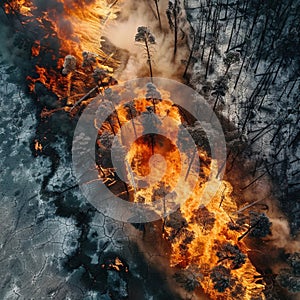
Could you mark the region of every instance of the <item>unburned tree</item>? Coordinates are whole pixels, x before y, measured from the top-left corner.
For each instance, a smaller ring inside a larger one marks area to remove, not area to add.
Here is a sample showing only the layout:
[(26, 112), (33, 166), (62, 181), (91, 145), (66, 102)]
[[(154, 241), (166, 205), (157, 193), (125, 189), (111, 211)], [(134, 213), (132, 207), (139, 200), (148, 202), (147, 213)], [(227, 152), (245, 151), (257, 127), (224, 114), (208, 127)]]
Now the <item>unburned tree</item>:
[(153, 74), (152, 69), (152, 65), (151, 60), (152, 62), (151, 55), (151, 45), (153, 45), (157, 42), (155, 42), (155, 38), (151, 32), (150, 32), (149, 28), (144, 26), (141, 26), (137, 28), (137, 32), (135, 36), (135, 41), (141, 43), (145, 46), (145, 50), (147, 55), (147, 62), (149, 66), (149, 69), (151, 80), (152, 81)]
[(154, 0), (156, 9), (157, 16), (159, 23), (160, 30), (162, 30), (162, 26), (161, 21), (160, 13), (158, 4), (159, 0)]

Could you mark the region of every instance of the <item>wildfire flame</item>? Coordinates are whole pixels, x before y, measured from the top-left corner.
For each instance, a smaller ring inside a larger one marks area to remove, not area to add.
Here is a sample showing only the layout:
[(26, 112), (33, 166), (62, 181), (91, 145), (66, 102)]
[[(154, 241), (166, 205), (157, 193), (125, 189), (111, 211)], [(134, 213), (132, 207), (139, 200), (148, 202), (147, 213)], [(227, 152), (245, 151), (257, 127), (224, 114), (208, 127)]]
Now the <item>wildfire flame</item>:
[(14, 14), (19, 13), (22, 15), (30, 16), (31, 14), (30, 15), (32, 5), (30, 0), (13, 0), (15, 1), (10, 1), (5, 3), (4, 6), (5, 12), (8, 14)]
[[(170, 263), (172, 267), (187, 271), (192, 270), (196, 286), (201, 285), (203, 291), (212, 299), (264, 299), (263, 291), (265, 287), (263, 281), (257, 281), (260, 275), (252, 264), (247, 255), (249, 248), (244, 241), (239, 239), (241, 233), (230, 228), (229, 224), (235, 222), (235, 213), (238, 209), (235, 199), (231, 196), (232, 188), (231, 183), (212, 178), (211, 191), (207, 189), (207, 180), (215, 167), (216, 162), (212, 161), (207, 153), (202, 149), (198, 149), (198, 156), (202, 163), (200, 173), (196, 174), (198, 181), (191, 195), (185, 192), (189, 183), (184, 180), (180, 181), (180, 175), (182, 166), (178, 149), (173, 148), (169, 143), (157, 136), (154, 148), (149, 144), (149, 137), (136, 139), (133, 144), (131, 138), (136, 134), (141, 135), (144, 128), (141, 122), (135, 121), (135, 125), (130, 124), (130, 115), (122, 100), (115, 110), (121, 124), (107, 120), (99, 130), (100, 135), (117, 135), (121, 133), (124, 137), (119, 137), (127, 149), (125, 158), (129, 163), (132, 170), (132, 174), (127, 171), (127, 180), (132, 184), (131, 175), (133, 174), (135, 183), (143, 180), (149, 183), (141, 188), (136, 188), (129, 190), (134, 193), (130, 200), (135, 202), (152, 203), (163, 197), (165, 193), (170, 193), (177, 183), (182, 194), (173, 194), (176, 199), (181, 198), (188, 199), (181, 205), (180, 212), (185, 224), (176, 231), (172, 222), (172, 216), (167, 218), (162, 236), (171, 244)], [(169, 94), (165, 91), (161, 100), (155, 104), (156, 116), (162, 121), (162, 127), (166, 128), (176, 146), (179, 133), (171, 128), (181, 125), (183, 120), (177, 107), (173, 106)], [(138, 94), (131, 105), (135, 108), (137, 115), (142, 114), (154, 103)], [(164, 124), (163, 120), (168, 116), (172, 116), (174, 123)], [(214, 195), (206, 206), (201, 204), (206, 197), (210, 197), (210, 193)], [(222, 251), (227, 248), (234, 252), (225, 254), (222, 258)], [(156, 156), (161, 155), (165, 161), (164, 165)], [(216, 281), (221, 284), (224, 280), (224, 288), (216, 286)], [(240, 263), (233, 264), (234, 259), (241, 259)], [(125, 123), (130, 125), (122, 131)], [(110, 126), (115, 123), (114, 131)], [(214, 271), (217, 278), (212, 277)], [(156, 160), (151, 164), (151, 158)], [(191, 157), (185, 157), (188, 161)], [(216, 195), (214, 189), (218, 189)]]
[(35, 140), (34, 145), (35, 150), (38, 151), (42, 151), (43, 149), (43, 147), (41, 143), (37, 140)]
[[(73, 90), (74, 95), (78, 95), (78, 84), (81, 91), (87, 91), (89, 87), (79, 80), (72, 80), (72, 76), (64, 76), (60, 73), (63, 66), (63, 58), (69, 54), (73, 55), (77, 61), (77, 70), (82, 76), (90, 75), (91, 72), (82, 66), (83, 60), (82, 52), (88, 52), (93, 54), (95, 58), (95, 63), (94, 68), (98, 67), (113, 71), (112, 67), (118, 66), (118, 63), (111, 53), (106, 54), (102, 51), (100, 37), (106, 22), (116, 18), (116, 12), (119, 10), (115, 2), (109, 6), (105, 0), (90, 1), (87, 3), (83, 1), (70, 2), (70, 1), (57, 0), (57, 5), (61, 5), (64, 14), (60, 15), (57, 8), (50, 9), (41, 12), (34, 4), (32, 0), (14, 0), (6, 2), (4, 7), (7, 14), (16, 14), (22, 17), (22, 25), (28, 25), (32, 22), (37, 22), (38, 26), (44, 30), (44, 36), (38, 40), (32, 41), (31, 53), (32, 57), (39, 57), (41, 53), (43, 45), (43, 39), (47, 39), (50, 35), (57, 38), (60, 43), (59, 50), (59, 58), (53, 53), (51, 59), (56, 62), (56, 68), (48, 67), (38, 64), (35, 66), (37, 76), (27, 76), (30, 92), (34, 92), (34, 87), (36, 82), (40, 82), (61, 98), (66, 97), (70, 97), (70, 89), (66, 89), (66, 86), (74, 85)], [(51, 44), (47, 46), (51, 49)], [(49, 49), (44, 50), (49, 52)]]
[[(126, 137), (123, 141), (128, 150), (125, 157), (132, 172), (127, 171), (127, 180), (133, 185), (148, 176), (147, 188), (131, 190), (132, 196), (131, 201), (150, 203), (163, 194), (162, 187), (172, 191), (175, 185), (179, 183), (179, 189), (182, 194), (177, 194), (176, 197), (188, 198), (181, 207), (180, 212), (186, 224), (174, 234), (174, 226), (168, 226), (168, 218), (162, 235), (171, 245), (170, 265), (181, 270), (193, 270), (195, 280), (199, 283), (206, 294), (212, 299), (244, 299), (249, 300), (256, 297), (263, 299), (264, 284), (255, 282), (255, 277), (260, 275), (247, 257), (248, 246), (239, 237), (239, 233), (228, 228), (228, 223), (234, 221), (231, 213), (237, 210), (236, 202), (231, 195), (232, 188), (229, 182), (222, 181), (217, 193), (205, 207), (201, 206), (201, 201), (206, 185), (206, 180), (211, 173), (215, 163), (204, 150), (198, 149), (198, 156), (201, 161), (206, 163), (201, 167), (201, 174), (191, 174), (199, 178), (191, 196), (186, 194), (186, 188), (190, 182), (179, 178), (182, 166), (178, 149), (174, 147), (178, 138), (178, 131), (172, 131), (173, 126), (169, 126), (170, 117), (178, 128), (182, 123), (182, 117), (170, 98), (167, 91), (162, 91), (162, 99), (155, 107), (155, 114), (161, 122), (163, 128), (170, 128), (169, 134), (173, 144), (159, 138), (152, 146), (143, 139), (138, 139), (132, 144), (126, 144)], [(40, 26), (44, 26), (46, 20), (51, 26), (51, 31), (55, 32), (60, 42), (60, 57), (53, 57), (57, 62), (57, 68), (47, 68), (39, 64), (35, 65), (36, 77), (28, 75), (29, 88), (32, 93), (35, 89), (35, 83), (39, 82), (60, 97), (71, 96), (72, 87), (76, 97), (74, 101), (83, 96), (88, 87), (77, 76), (91, 75), (93, 71), (80, 68), (64, 77), (61, 72), (64, 63), (62, 58), (70, 53), (76, 58), (78, 67), (83, 61), (82, 52), (87, 51), (95, 55), (96, 65), (103, 68), (107, 64), (117, 67), (117, 62), (112, 56), (105, 53), (101, 50), (99, 34), (107, 21), (116, 18), (117, 5), (108, 5), (105, 0), (91, 1), (66, 1), (60, 0), (64, 13), (64, 22), (71, 26), (62, 26), (62, 21), (56, 10), (45, 11), (38, 19)], [(21, 14), (30, 19), (36, 15), (38, 10), (30, 0), (13, 0), (5, 3), (5, 10), (7, 14)], [(233, 269), (230, 257), (221, 258), (216, 254), (227, 243), (240, 250), (246, 256), (243, 264)], [(134, 99), (134, 106), (140, 115), (147, 110), (147, 106), (153, 106), (153, 102), (140, 95)], [(216, 289), (216, 279), (210, 275), (219, 266), (219, 271), (231, 269), (229, 273), (221, 274), (227, 281), (222, 291)], [(121, 124), (130, 121), (124, 100), (116, 110)], [(32, 57), (37, 58), (41, 55), (41, 39), (33, 42), (31, 53)], [(140, 135), (143, 130), (142, 123), (128, 129), (128, 136)], [(105, 131), (112, 135), (114, 129), (106, 123), (106, 127), (99, 128), (99, 135), (103, 135)], [(111, 267), (118, 271), (123, 264), (117, 257)], [(42, 151), (42, 145), (36, 140), (34, 145), (35, 151)], [(156, 154), (156, 167), (155, 169), (151, 160)], [(45, 29), (45, 35), (49, 35), (49, 29)], [(158, 177), (160, 182), (151, 180)], [(216, 187), (219, 182), (216, 178)], [(44, 111), (44, 117), (48, 113)]]

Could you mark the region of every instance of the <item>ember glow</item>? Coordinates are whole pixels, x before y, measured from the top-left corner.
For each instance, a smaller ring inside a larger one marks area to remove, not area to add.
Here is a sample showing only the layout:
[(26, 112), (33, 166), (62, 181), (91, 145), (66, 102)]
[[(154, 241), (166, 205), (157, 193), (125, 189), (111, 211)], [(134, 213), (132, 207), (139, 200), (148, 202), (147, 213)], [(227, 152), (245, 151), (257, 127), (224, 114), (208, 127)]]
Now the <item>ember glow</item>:
[(11, 1), (4, 4), (6, 14), (15, 14), (19, 13), (26, 16), (31, 16), (31, 12), (32, 6), (31, 0), (18, 0), (14, 1)]
[[(263, 299), (264, 282), (254, 280), (260, 276), (247, 255), (249, 248), (240, 237), (244, 228), (235, 226), (236, 219), (234, 214), (238, 209), (235, 199), (231, 195), (232, 187), (229, 182), (213, 179), (218, 187), (217, 192), (206, 206), (201, 205), (200, 201), (209, 191), (205, 190), (207, 180), (216, 164), (205, 149), (198, 147), (195, 155), (201, 162), (199, 173), (191, 172), (190, 177), (197, 177), (197, 183), (191, 195), (188, 193), (192, 184), (185, 177), (188, 171), (184, 171), (177, 143), (180, 125), (193, 131), (197, 125), (191, 122), (188, 126), (188, 121), (174, 104), (168, 91), (160, 91), (162, 99), (150, 99), (138, 92), (130, 104), (126, 98), (118, 101), (114, 115), (98, 128), (96, 119), (94, 122), (99, 134), (97, 141), (99, 179), (107, 183), (116, 194), (122, 194), (125, 200), (135, 202), (151, 203), (171, 192), (179, 185), (173, 197), (187, 199), (175, 215), (182, 219), (184, 225), (175, 230), (174, 216), (169, 216), (162, 220), (164, 230), (160, 236), (170, 244), (169, 264), (176, 269), (193, 273), (196, 296), (203, 293), (216, 300), (225, 299)], [(54, 7), (42, 12), (34, 5), (34, 1), (22, 0), (14, 0), (5, 5), (6, 14), (20, 14), (25, 17), (23, 24), (28, 25), (34, 18), (41, 27), (45, 27), (45, 37), (52, 33), (59, 40), (59, 57), (49, 55), (56, 63), (56, 67), (48, 67), (39, 63), (35, 65), (36, 76), (28, 75), (29, 91), (35, 93), (35, 83), (40, 83), (57, 96), (60, 100), (67, 97), (67, 104), (62, 109), (76, 113), (74, 107), (79, 109), (82, 101), (92, 101), (95, 94), (108, 92), (112, 82), (112, 72), (119, 64), (113, 53), (104, 53), (101, 49), (101, 34), (106, 23), (117, 18), (118, 7), (117, 0), (108, 5), (106, 0), (84, 1), (56, 1), (62, 7), (63, 17)], [(112, 170), (111, 163), (106, 156), (111, 140), (118, 135), (124, 151), (125, 170), (123, 175), (125, 184), (107, 180), (107, 174)], [(168, 129), (168, 138), (160, 136), (144, 135), (143, 117), (156, 117), (160, 127)], [(32, 42), (31, 56), (38, 61), (46, 46), (41, 38)], [(124, 266), (121, 260), (117, 258), (108, 266), (118, 271)], [(43, 151), (42, 145), (36, 140), (34, 145), (35, 151)], [(95, 69), (106, 71), (104, 75), (99, 73), (95, 76)], [(42, 111), (43, 118), (49, 116), (52, 112)], [(190, 161), (192, 154), (183, 156), (183, 160)], [(121, 128), (126, 123), (125, 133)], [(112, 100), (108, 105), (116, 105)], [(104, 95), (102, 101), (107, 101)], [(134, 120), (139, 115), (139, 121)], [(99, 79), (102, 85), (98, 85)]]

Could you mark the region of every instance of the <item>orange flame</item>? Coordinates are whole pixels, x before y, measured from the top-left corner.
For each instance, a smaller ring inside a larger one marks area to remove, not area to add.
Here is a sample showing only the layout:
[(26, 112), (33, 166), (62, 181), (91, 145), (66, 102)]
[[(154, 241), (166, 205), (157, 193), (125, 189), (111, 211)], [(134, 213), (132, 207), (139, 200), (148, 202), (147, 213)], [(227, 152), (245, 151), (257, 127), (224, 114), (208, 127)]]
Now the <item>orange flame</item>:
[(31, 55), (34, 57), (38, 56), (40, 52), (40, 41), (36, 40), (33, 45), (31, 49)]
[[(182, 217), (186, 222), (185, 227), (180, 229), (174, 234), (174, 226), (168, 225), (172, 217), (166, 219), (166, 225), (162, 235), (171, 245), (170, 265), (175, 268), (183, 270), (193, 270), (194, 277), (204, 292), (212, 299), (238, 299), (242, 300), (259, 299), (265, 299), (263, 292), (265, 287), (263, 282), (255, 282), (260, 275), (247, 256), (249, 249), (243, 240), (239, 240), (240, 233), (229, 228), (228, 224), (234, 221), (234, 214), (238, 209), (235, 199), (231, 196), (232, 190), (231, 183), (224, 181), (220, 181), (213, 176), (210, 177), (210, 190), (207, 180), (216, 168), (216, 162), (211, 160), (204, 150), (198, 150), (198, 154), (203, 164), (201, 168), (201, 178), (198, 174), (198, 182), (192, 193), (183, 204), (180, 209)], [(126, 158), (132, 169), (134, 177), (137, 182), (152, 174), (154, 178), (154, 183), (149, 178), (147, 187), (140, 189), (136, 189), (131, 201), (149, 203), (160, 197), (164, 187), (171, 191), (176, 183), (180, 185), (181, 194), (176, 197), (184, 197), (188, 182), (180, 182), (179, 175), (181, 171), (180, 157), (176, 149), (172, 148), (169, 144), (157, 137), (154, 149), (140, 137), (132, 145), (128, 137), (135, 135), (133, 126), (123, 132), (122, 140), (124, 145), (129, 148)], [(174, 107), (168, 93), (160, 91), (164, 95), (163, 100), (156, 104), (156, 114), (162, 121), (167, 115), (172, 117), (177, 125), (181, 125), (181, 118), (178, 109)], [(211, 275), (214, 269), (219, 266), (229, 270), (228, 286), (222, 291), (217, 290)], [(227, 257), (222, 259), (217, 255), (227, 243), (242, 253), (243, 263), (233, 268), (231, 258)], [(135, 109), (140, 113), (145, 112), (147, 106), (151, 106), (153, 103), (140, 95), (133, 100)], [(129, 122), (130, 118), (124, 106), (120, 104), (117, 109), (117, 114), (121, 123)], [(178, 131), (172, 132), (172, 127), (165, 124), (162, 126), (168, 129), (173, 141), (176, 145)], [(162, 155), (166, 162), (164, 166), (159, 160), (151, 164), (151, 159), (158, 154)], [(139, 136), (143, 128), (139, 122), (135, 121), (136, 132)], [(100, 129), (100, 135), (106, 130), (113, 134), (107, 125)], [(200, 204), (204, 202), (207, 203), (205, 207)], [(127, 174), (129, 182), (131, 177)]]
[[(112, 68), (102, 64), (108, 64), (113, 67), (117, 67), (118, 63), (111, 53), (106, 54), (101, 49), (100, 37), (106, 22), (115, 18), (118, 10), (116, 5), (108, 5), (105, 0), (91, 1), (87, 3), (83, 1), (69, 2), (71, 1), (56, 0), (63, 5), (64, 14), (62, 15), (55, 9), (40, 13), (30, 0), (12, 0), (5, 3), (5, 12), (8, 14), (15, 14), (22, 15), (26, 17), (22, 23), (25, 24), (30, 23), (30, 20), (38, 22), (39, 26), (43, 29), (45, 33), (44, 38), (48, 38), (50, 34), (57, 37), (60, 43), (60, 53), (61, 57), (52, 56), (52, 60), (58, 60), (57, 68), (53, 69), (45, 69), (40, 64), (36, 66), (36, 72), (41, 77), (37, 78), (27, 77), (29, 84), (29, 90), (34, 93), (34, 83), (40, 82), (60, 97), (69, 97), (72, 93), (72, 85), (74, 78), (62, 76), (61, 71), (63, 64), (63, 60), (66, 55), (70, 54), (76, 57), (78, 73), (85, 77), (86, 73), (90, 75), (91, 70), (81, 66), (83, 60), (82, 53), (85, 51), (92, 53), (95, 57), (95, 67), (105, 68), (112, 71)], [(31, 55), (34, 57), (40, 56), (42, 39), (38, 41), (34, 41), (31, 50)], [(77, 80), (73, 93), (75, 96), (78, 92), (76, 86), (80, 85), (81, 90), (87, 89), (82, 78)]]
[(35, 140), (34, 147), (36, 151), (40, 151), (40, 153), (43, 149), (42, 144), (37, 140)]
[(31, 12), (32, 4), (30, 0), (15, 0), (13, 1), (7, 1), (4, 5), (5, 13), (8, 14), (14, 14), (19, 13), (22, 15), (27, 15), (25, 16), (31, 15), (30, 12)]
[[(229, 182), (222, 181), (221, 186), (206, 206), (207, 218), (211, 217), (214, 221), (209, 224), (203, 223), (199, 215), (204, 208), (200, 206), (202, 197), (210, 197), (210, 191), (204, 190), (207, 186), (206, 180), (211, 173), (216, 162), (210, 160), (207, 153), (199, 151), (198, 155), (201, 156), (201, 160), (208, 163), (201, 168), (202, 175), (192, 193), (181, 207), (181, 213), (186, 223), (184, 230), (180, 230), (174, 235), (171, 227), (166, 226), (163, 237), (169, 241), (171, 245), (170, 265), (183, 270), (196, 269), (195, 276), (205, 293), (212, 299), (241, 299), (249, 300), (256, 297), (264, 298), (263, 294), (264, 284), (255, 282), (254, 277), (260, 275), (247, 257), (244, 264), (238, 268), (230, 270), (231, 281), (236, 290), (227, 288), (222, 292), (218, 292), (210, 275), (215, 266), (231, 267), (228, 259), (220, 260), (216, 253), (223, 244), (228, 243), (237, 246), (246, 256), (249, 249), (246, 244), (238, 239), (239, 233), (229, 229), (227, 224), (231, 219), (230, 214), (237, 209), (235, 201), (231, 194), (232, 188)], [(38, 78), (28, 77), (30, 91), (34, 92), (36, 81), (41, 83), (60, 97), (67, 95), (71, 96), (71, 90), (82, 93), (78, 97), (83, 97), (82, 92), (86, 89), (85, 81), (75, 76), (91, 75), (91, 70), (80, 67), (83, 51), (88, 51), (94, 54), (96, 59), (96, 65), (102, 67), (106, 63), (112, 66), (117, 66), (117, 62), (110, 54), (106, 54), (101, 50), (100, 43), (101, 32), (106, 22), (116, 17), (117, 7), (110, 7), (105, 0), (91, 1), (87, 4), (80, 1), (66, 1), (60, 0), (65, 12), (62, 20), (57, 11), (47, 11), (38, 20), (42, 27), (46, 19), (51, 25), (61, 43), (60, 48), (61, 56), (58, 60), (57, 69), (47, 69), (36, 64), (36, 71)], [(156, 143), (152, 148), (140, 139), (130, 146), (126, 158), (132, 167), (135, 178), (151, 175), (146, 189), (134, 193), (133, 201), (151, 202), (156, 200), (155, 195), (161, 186), (156, 182), (152, 182), (150, 178), (160, 178), (160, 182), (171, 190), (179, 180), (178, 175), (181, 171), (182, 166), (179, 162), (179, 152), (167, 143)], [(178, 126), (181, 124), (181, 117), (176, 107), (172, 106), (172, 101), (167, 92), (161, 91), (163, 100), (156, 107), (156, 114), (162, 119), (167, 116), (171, 117)], [(34, 15), (36, 9), (30, 0), (14, 0), (5, 4), (6, 13), (14, 14), (18, 12), (29, 17)], [(65, 77), (59, 72), (63, 65), (63, 57), (68, 54), (74, 55), (77, 59), (78, 71)], [(135, 99), (135, 108), (140, 112), (145, 112), (147, 106), (152, 105), (151, 101), (145, 100), (141, 95)], [(166, 164), (158, 160), (157, 167), (152, 175), (151, 160), (153, 153), (158, 154), (164, 157)], [(121, 123), (129, 120), (124, 107), (120, 105), (117, 110)], [(36, 41), (32, 50), (32, 56), (40, 56), (40, 43)], [(164, 128), (170, 128), (169, 132), (174, 142), (177, 138), (177, 132), (171, 130), (172, 126), (164, 123)], [(186, 195), (186, 186), (189, 184), (183, 181), (179, 183), (183, 199)], [(110, 266), (119, 271), (123, 263), (117, 259)], [(42, 145), (35, 140), (35, 151), (42, 151)], [(236, 292), (237, 282), (241, 291), (235, 297), (232, 292)], [(212, 189), (221, 183), (215, 178), (215, 184)], [(62, 26), (61, 22), (65, 22), (70, 27)], [(49, 112), (44, 110), (42, 115), (47, 116)], [(134, 134), (133, 128), (127, 134)], [(144, 130), (141, 126), (135, 130)], [(50, 33), (45, 29), (46, 35)], [(219, 200), (223, 199), (221, 206)], [(127, 174), (129, 181), (131, 177)]]

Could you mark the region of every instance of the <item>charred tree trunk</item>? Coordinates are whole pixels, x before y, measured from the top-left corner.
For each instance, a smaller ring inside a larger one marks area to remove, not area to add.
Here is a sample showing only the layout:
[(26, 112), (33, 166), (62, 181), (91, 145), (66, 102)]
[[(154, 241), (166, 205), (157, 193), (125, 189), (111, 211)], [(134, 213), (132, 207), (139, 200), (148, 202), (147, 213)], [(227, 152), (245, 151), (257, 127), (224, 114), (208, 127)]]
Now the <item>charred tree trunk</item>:
[(177, 14), (178, 4), (178, 0), (175, 0), (174, 5), (173, 15), (174, 17), (174, 53), (173, 51), (174, 59), (175, 59), (177, 51), (178, 34), (178, 18)]
[(269, 20), (269, 16), (267, 14), (266, 18), (265, 23), (261, 36), (257, 49), (258, 56), (257, 61), (256, 68), (255, 66), (254, 72), (256, 73), (258, 69), (262, 56), (262, 45), (264, 40), (268, 25)]
[(236, 25), (237, 15), (239, 7), (239, 1), (237, 1), (235, 13), (233, 26), (232, 27), (230, 36), (226, 52), (228, 52), (230, 48), (232, 39), (233, 37), (233, 32), (235, 31)]
[(186, 78), (187, 72), (193, 56), (194, 50), (196, 46), (197, 37), (199, 33), (194, 33), (193, 38), (193, 42), (188, 59), (185, 70), (183, 74), (183, 78)]
[(211, 58), (214, 45), (211, 45), (207, 61), (205, 75), (205, 79), (207, 79), (208, 74), (209, 70), (210, 60)]

